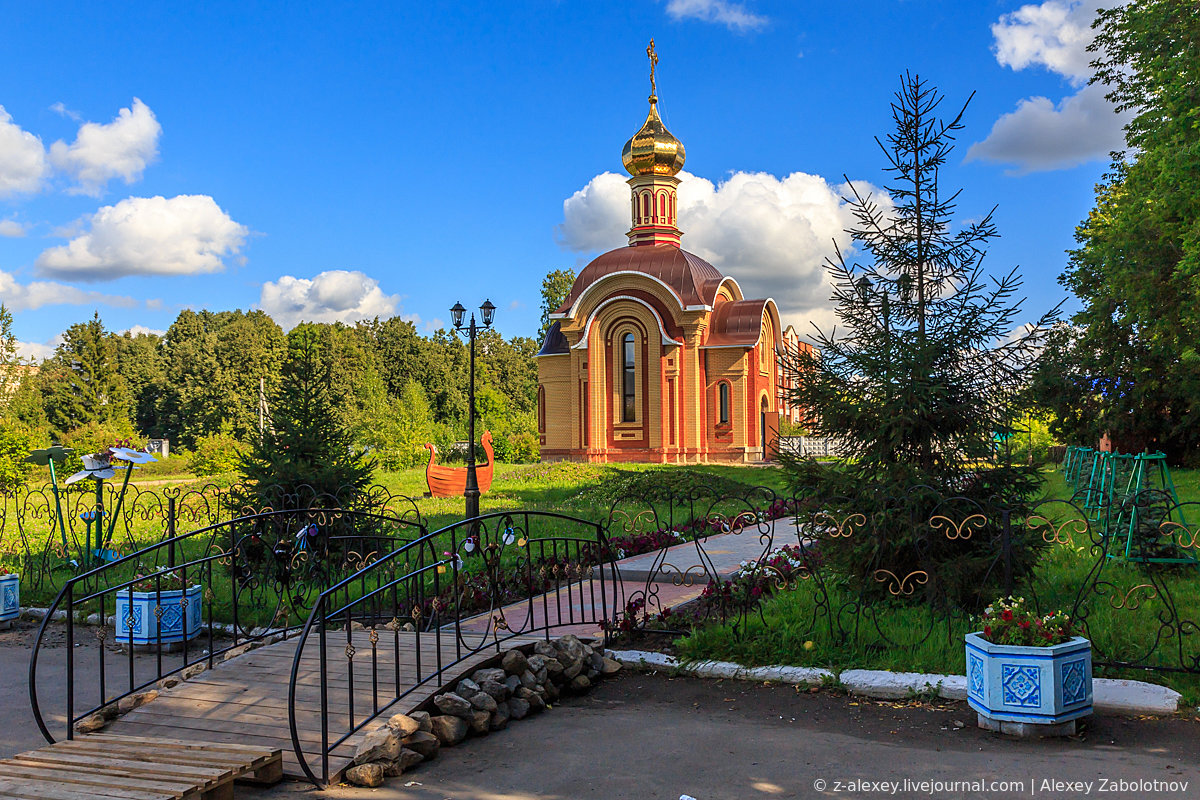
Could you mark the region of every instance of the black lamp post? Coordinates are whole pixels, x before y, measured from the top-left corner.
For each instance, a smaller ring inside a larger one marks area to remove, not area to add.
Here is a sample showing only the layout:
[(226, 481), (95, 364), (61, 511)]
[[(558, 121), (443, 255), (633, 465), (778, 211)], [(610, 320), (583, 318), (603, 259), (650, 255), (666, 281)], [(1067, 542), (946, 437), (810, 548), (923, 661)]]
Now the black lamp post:
[(480, 307), (482, 326), (477, 328), (475, 317), (471, 314), (469, 324), (464, 327), (464, 317), (466, 310), (459, 301), (450, 309), (455, 330), (467, 332), (469, 337), (469, 386), (468, 434), (469, 440), (466, 484), (464, 492), (465, 504), (465, 518), (472, 519), (479, 516), (479, 490), (476, 472), (475, 449), (475, 343), (478, 330), (491, 327), (494, 319), (495, 307), (488, 299)]

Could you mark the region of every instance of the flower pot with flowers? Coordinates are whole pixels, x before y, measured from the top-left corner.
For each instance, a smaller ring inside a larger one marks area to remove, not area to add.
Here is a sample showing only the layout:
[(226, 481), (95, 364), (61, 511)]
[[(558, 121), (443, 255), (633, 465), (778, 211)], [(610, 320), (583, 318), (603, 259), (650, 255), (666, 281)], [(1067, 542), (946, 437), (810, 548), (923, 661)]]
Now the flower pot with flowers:
[(115, 616), (116, 642), (139, 645), (173, 644), (192, 639), (200, 633), (202, 623), (201, 586), (190, 581), (185, 583), (180, 575), (172, 571), (147, 572), (139, 570), (132, 583), (116, 592)]
[(1092, 713), (1092, 661), (1090, 640), (1073, 634), (1070, 616), (1060, 611), (1040, 616), (1021, 598), (1009, 597), (995, 601), (983, 614), (984, 629), (965, 636), (968, 701), (977, 712), (980, 727), (1005, 733), (1030, 736), (1067, 735), (1074, 733), (1077, 720)]
[(0, 566), (0, 622), (8, 622), (18, 617), (19, 613), (20, 590), (19, 573), (10, 572), (7, 568)]

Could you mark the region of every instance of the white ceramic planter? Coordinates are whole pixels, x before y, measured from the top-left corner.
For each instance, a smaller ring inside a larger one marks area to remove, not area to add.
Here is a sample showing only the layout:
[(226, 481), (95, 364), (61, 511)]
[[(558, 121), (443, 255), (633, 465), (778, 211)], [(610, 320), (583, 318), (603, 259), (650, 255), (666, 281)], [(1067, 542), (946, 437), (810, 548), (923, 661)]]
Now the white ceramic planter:
[(11, 573), (0, 577), (0, 622), (8, 621), (17, 618), (19, 614), (20, 594), (19, 574)]
[(1001, 645), (989, 642), (979, 633), (970, 633), (965, 637), (968, 697), (969, 704), (984, 718), (997, 722), (1039, 725), (1058, 725), (1091, 715), (1093, 702), (1091, 645), (1088, 639), (1076, 636), (1066, 642), (1048, 647)]
[[(117, 591), (115, 614), (116, 642), (146, 645), (177, 643), (193, 638), (200, 633), (202, 623), (201, 586), (190, 586), (186, 591), (177, 589), (158, 592)], [(161, 607), (161, 614), (155, 610)]]

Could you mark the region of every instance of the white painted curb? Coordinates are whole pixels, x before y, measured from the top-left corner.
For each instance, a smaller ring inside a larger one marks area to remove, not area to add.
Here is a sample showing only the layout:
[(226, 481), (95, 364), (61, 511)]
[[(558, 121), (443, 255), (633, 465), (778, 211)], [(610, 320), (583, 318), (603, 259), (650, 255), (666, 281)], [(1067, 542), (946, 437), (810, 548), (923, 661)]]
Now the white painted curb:
[[(852, 694), (883, 699), (900, 699), (933, 691), (941, 698), (964, 701), (967, 695), (966, 676), (919, 673), (902, 673), (878, 670), (845, 670), (838, 674), (825, 669), (779, 666), (749, 668), (735, 663), (714, 661), (682, 662), (677, 657), (650, 651), (607, 651), (610, 657), (631, 668), (668, 670), (697, 677), (769, 681), (815, 686), (838, 678)], [(1163, 686), (1134, 680), (1095, 678), (1093, 682), (1094, 709), (1098, 711), (1122, 715), (1171, 715), (1179, 710), (1180, 693)]]
[(852, 694), (885, 699), (900, 699), (928, 692), (947, 699), (966, 700), (966, 676), (853, 669), (841, 671), (839, 678)]
[(1163, 715), (1177, 713), (1181, 694), (1167, 687), (1134, 680), (1095, 678), (1093, 682), (1093, 701), (1095, 709), (1109, 711), (1119, 714), (1144, 714)]

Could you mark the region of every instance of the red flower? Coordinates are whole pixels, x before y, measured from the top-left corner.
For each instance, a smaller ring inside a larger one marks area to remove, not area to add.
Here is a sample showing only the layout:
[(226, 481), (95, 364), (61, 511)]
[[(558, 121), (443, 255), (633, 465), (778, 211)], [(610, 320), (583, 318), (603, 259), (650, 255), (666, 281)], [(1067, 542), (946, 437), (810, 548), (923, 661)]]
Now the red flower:
[(992, 630), (990, 625), (985, 625), (983, 630), (985, 637), (990, 638), (992, 634)]
[(1018, 623), (1021, 628), (1023, 629), (1027, 629), (1030, 627), (1030, 623), (1026, 620), (1023, 620)]
[(1001, 612), (1001, 618), (1005, 621), (1011, 621), (1013, 618), (1012, 610), (1006, 609)]

